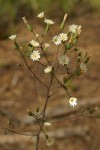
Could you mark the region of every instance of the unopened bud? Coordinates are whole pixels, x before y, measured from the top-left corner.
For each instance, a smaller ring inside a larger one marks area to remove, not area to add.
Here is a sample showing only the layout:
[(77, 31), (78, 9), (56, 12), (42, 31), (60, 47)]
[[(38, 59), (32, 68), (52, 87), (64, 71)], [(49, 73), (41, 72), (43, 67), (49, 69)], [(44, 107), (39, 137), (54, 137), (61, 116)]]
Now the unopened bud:
[(88, 56), (85, 61), (84, 63), (86, 64), (86, 62), (87, 64), (90, 59), (90, 56)]
[(81, 28), (83, 27), (79, 26), (78, 29), (77, 33), (79, 36), (81, 32)]
[(63, 29), (65, 25), (65, 24), (68, 14), (65, 14), (62, 22), (60, 26), (60, 29)]
[(33, 116), (33, 114), (30, 109), (27, 109), (27, 114), (28, 112), (29, 116)]
[(44, 125), (46, 126), (50, 126), (53, 125), (49, 122), (44, 122)]
[(32, 27), (31, 26), (28, 22), (25, 16), (23, 17), (22, 18), (22, 19), (26, 26), (28, 30), (33, 31)]
[(28, 23), (26, 17), (24, 17), (26, 16), (22, 17), (23, 22), (27, 25)]
[(77, 51), (81, 48), (78, 47), (73, 50), (76, 51)]

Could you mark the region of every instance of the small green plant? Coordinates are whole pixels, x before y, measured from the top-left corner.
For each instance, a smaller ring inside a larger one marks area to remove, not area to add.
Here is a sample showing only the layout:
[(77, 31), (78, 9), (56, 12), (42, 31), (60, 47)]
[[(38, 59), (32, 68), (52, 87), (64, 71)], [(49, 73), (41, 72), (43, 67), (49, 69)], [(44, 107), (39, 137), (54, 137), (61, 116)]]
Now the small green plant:
[[(66, 98), (66, 104), (68, 102), (71, 107), (75, 107), (76, 106), (78, 102), (77, 98), (73, 97), (69, 92), (69, 87), (71, 82), (74, 77), (77, 78), (81, 75), (87, 72), (87, 64), (90, 58), (87, 53), (84, 54), (78, 45), (78, 41), (81, 31), (81, 25), (77, 25), (73, 24), (68, 26), (68, 31), (64, 30), (65, 25), (67, 17), (67, 14), (65, 14), (63, 19), (59, 27), (59, 31), (50, 39), (52, 40), (46, 41), (45, 42), (44, 37), (48, 36), (50, 28), (51, 29), (52, 29), (55, 23), (54, 21), (46, 18), (44, 12), (43, 12), (37, 15), (37, 17), (43, 21), (45, 25), (44, 33), (42, 35), (40, 34), (36, 34), (32, 27), (28, 22), (26, 18), (27, 17), (22, 17), (23, 20), (27, 28), (33, 35), (33, 39), (26, 44), (29, 49), (27, 56), (33, 62), (34, 66), (34, 71), (32, 70), (27, 61), (27, 59), (23, 53), (23, 46), (19, 44), (17, 40), (16, 35), (13, 35), (9, 37), (13, 42), (16, 48), (16, 49), (20, 54), (26, 65), (28, 69), (32, 74), (35, 80), (40, 82), (41, 85), (45, 87), (46, 96), (44, 105), (43, 109), (42, 111), (38, 105), (36, 107), (36, 111), (34, 112), (28, 109), (27, 112), (29, 116), (34, 118), (36, 121), (39, 127), (39, 129), (37, 133), (33, 134), (32, 135), (36, 137), (36, 145), (35, 150), (39, 150), (39, 146), (40, 134), (43, 133), (45, 137), (47, 146), (51, 146), (54, 142), (54, 139), (48, 135), (47, 131), (45, 131), (44, 125), (50, 124), (49, 120), (46, 119), (46, 115), (47, 107), (50, 97), (51, 98), (56, 94), (59, 89), (63, 89), (67, 95)], [(45, 75), (49, 76), (50, 81), (49, 79), (45, 84), (42, 80), (43, 79), (38, 77), (39, 71), (36, 66), (38, 63), (42, 67), (44, 75)], [(50, 50), (54, 44), (56, 48), (55, 53), (55, 59), (54, 61), (50, 61), (47, 54), (47, 51), (51, 51)], [(71, 68), (71, 64), (73, 61), (71, 57), (70, 53), (72, 53), (76, 56), (75, 61), (75, 66)], [(56, 81), (59, 85), (58, 89), (57, 88), (52, 92), (52, 86), (54, 85), (54, 81)], [(35, 92), (36, 90), (39, 95), (39, 91), (35, 84)], [(43, 57), (46, 59), (45, 63), (41, 61)], [(63, 70), (62, 73), (60, 68), (60, 66), (61, 68), (62, 66)], [(58, 74), (60, 74), (60, 79), (58, 75)]]

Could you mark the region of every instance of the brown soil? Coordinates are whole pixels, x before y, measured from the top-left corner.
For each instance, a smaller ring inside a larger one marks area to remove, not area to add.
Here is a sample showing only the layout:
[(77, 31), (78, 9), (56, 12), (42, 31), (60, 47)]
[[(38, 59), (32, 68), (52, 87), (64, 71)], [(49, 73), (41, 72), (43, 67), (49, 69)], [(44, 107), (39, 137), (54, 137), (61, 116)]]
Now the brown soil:
[[(28, 115), (26, 111), (28, 108), (34, 111), (37, 102), (35, 101), (34, 86), (33, 78), (27, 69), (22, 59), (18, 53), (14, 49), (13, 44), (8, 40), (4, 41), (0, 41), (0, 117), (1, 121), (0, 126), (3, 127), (8, 127), (7, 122), (10, 119), (12, 123), (10, 128), (23, 132), (27, 131), (28, 132), (34, 131), (38, 128), (34, 125), (24, 125), (19, 123), (16, 119), (24, 119), (22, 118)], [(89, 100), (98, 98), (100, 93), (100, 61), (99, 63), (100, 57), (100, 47), (99, 43), (100, 35), (100, 16), (95, 16), (87, 15), (82, 17), (76, 18), (69, 20), (68, 24), (81, 24), (83, 28), (79, 43), (80, 47), (86, 52), (86, 51), (91, 55), (91, 59), (88, 65), (88, 71), (86, 75), (80, 77), (73, 80), (74, 87), (71, 92), (71, 95), (77, 97), (80, 101), (89, 98)], [(88, 133), (83, 136), (84, 137), (78, 136), (72, 136), (68, 138), (57, 139), (54, 145), (49, 148), (46, 145), (44, 140), (40, 142), (40, 150), (47, 150), (45, 149), (54, 150), (100, 150), (100, 120), (97, 118), (91, 118), (75, 117), (74, 119), (68, 120), (66, 119), (60, 122), (52, 124), (49, 130), (54, 131), (57, 129), (66, 128), (70, 127), (74, 128), (78, 126), (84, 127), (85, 125), (88, 129)], [(30, 139), (24, 141), (18, 142), (9, 143), (9, 142), (0, 143), (0, 150), (34, 150), (34, 142)], [(55, 109), (57, 105), (65, 104), (67, 110), (67, 98), (64, 92), (62, 91), (50, 101), (48, 107)], [(19, 24), (17, 28), (18, 28), (18, 39), (22, 45), (25, 42), (32, 39), (32, 35), (25, 29), (23, 24)], [(39, 104), (42, 109), (44, 103), (45, 93), (44, 94), (45, 88), (37, 83), (38, 90), (40, 93), (39, 100)], [(34, 26), (34, 30), (38, 33), (43, 29), (42, 25), (37, 20), (34, 22), (31, 21)], [(50, 60), (54, 59), (54, 47), (48, 54)], [(43, 77), (43, 72), (41, 72), (40, 66), (38, 66), (40, 70), (42, 82), (43, 80), (46, 84), (47, 76)], [(56, 25), (54, 31), (50, 31), (50, 38), (58, 28)], [(32, 67), (32, 63), (28, 58), (28, 61)], [(1, 136), (4, 133), (1, 129)], [(20, 68), (16, 64), (21, 64)], [(97, 107), (100, 108), (100, 102)], [(62, 99), (66, 97), (66, 101)], [(19, 137), (20, 139), (20, 134)]]

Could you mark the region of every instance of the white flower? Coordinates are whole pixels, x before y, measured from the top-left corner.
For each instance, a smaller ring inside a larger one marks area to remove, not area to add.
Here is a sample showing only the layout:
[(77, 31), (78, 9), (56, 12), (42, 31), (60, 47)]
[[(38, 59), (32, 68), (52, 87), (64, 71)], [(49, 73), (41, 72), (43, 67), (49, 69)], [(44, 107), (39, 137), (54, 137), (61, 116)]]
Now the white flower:
[(45, 73), (50, 73), (52, 70), (52, 66), (47, 66), (44, 70)]
[(46, 50), (49, 46), (50, 48), (50, 44), (48, 43), (44, 43), (45, 48)]
[(59, 36), (60, 35), (57, 35), (53, 37), (53, 40), (54, 44), (59, 45), (61, 44), (61, 40)]
[(40, 54), (38, 50), (35, 50), (31, 53), (30, 58), (34, 61), (39, 61), (40, 57)]
[(66, 33), (61, 33), (59, 36), (59, 37), (61, 41), (65, 41), (69, 38), (68, 37)]
[(44, 125), (46, 126), (50, 126), (53, 125), (49, 122), (44, 122)]
[(69, 57), (65, 56), (67, 55), (63, 55), (59, 57), (59, 64), (64, 65), (68, 65), (69, 61), (70, 61)]
[(31, 40), (30, 43), (33, 47), (38, 47), (39, 45), (39, 43), (37, 41)]
[(53, 145), (55, 141), (54, 138), (48, 137), (47, 141), (46, 142), (47, 146), (49, 146)]
[(62, 33), (59, 35), (57, 35), (53, 37), (53, 40), (54, 44), (59, 45), (61, 44), (61, 41), (65, 41), (69, 38), (68, 37), (66, 33)]
[(51, 25), (55, 23), (51, 20), (45, 18), (44, 21), (46, 23), (49, 25)]
[(71, 107), (72, 106), (75, 107), (73, 106), (77, 105), (77, 99), (73, 97), (71, 97), (69, 101)]
[(11, 35), (9, 38), (10, 40), (15, 41), (16, 39), (16, 35)]
[(84, 74), (87, 70), (86, 64), (82, 63), (80, 65), (80, 69), (81, 69)]
[(69, 31), (73, 33), (77, 33), (75, 32), (81, 30), (81, 26), (75, 25), (74, 24), (69, 26)]
[(40, 12), (42, 13), (39, 13), (37, 17), (40, 18), (44, 18), (44, 12)]

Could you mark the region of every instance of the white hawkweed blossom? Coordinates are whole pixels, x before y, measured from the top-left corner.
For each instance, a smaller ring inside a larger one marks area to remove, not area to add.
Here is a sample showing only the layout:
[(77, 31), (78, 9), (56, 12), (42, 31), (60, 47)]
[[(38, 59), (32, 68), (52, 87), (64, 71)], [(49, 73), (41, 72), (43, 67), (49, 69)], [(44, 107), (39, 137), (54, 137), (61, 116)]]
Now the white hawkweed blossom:
[(77, 99), (73, 97), (72, 96), (69, 100), (70, 107), (71, 105), (73, 107), (77, 105)]
[(67, 55), (63, 55), (59, 57), (59, 64), (64, 65), (68, 65), (69, 61), (70, 61), (69, 57), (65, 56)]
[(39, 13), (37, 17), (40, 18), (44, 18), (44, 12), (40, 12), (42, 13)]
[(60, 45), (61, 44), (61, 40), (59, 36), (60, 35), (57, 35), (53, 37), (53, 41), (55, 45)]
[(52, 66), (47, 66), (44, 70), (45, 73), (50, 73), (52, 70)]
[(86, 64), (82, 63), (80, 64), (80, 68), (84, 74), (87, 70), (87, 68)]
[(38, 47), (39, 46), (39, 42), (35, 41), (36, 40), (31, 40), (29, 43), (34, 47)]
[(56, 22), (51, 21), (53, 20), (47, 19), (45, 17), (44, 21), (46, 24), (51, 25), (55, 23)]
[(15, 41), (16, 39), (16, 35), (11, 35), (9, 38), (10, 40)]
[(46, 141), (46, 145), (49, 146), (53, 145), (55, 141), (55, 139), (54, 138), (48, 137)]
[(38, 50), (34, 50), (30, 55), (30, 58), (34, 61), (39, 61), (40, 57), (40, 54)]
[(81, 26), (75, 25), (74, 24), (69, 26), (69, 31), (73, 33), (75, 33), (80, 30), (81, 30)]
[(62, 41), (66, 41), (68, 38), (68, 37), (66, 33), (62, 33), (59, 35), (59, 39)]

